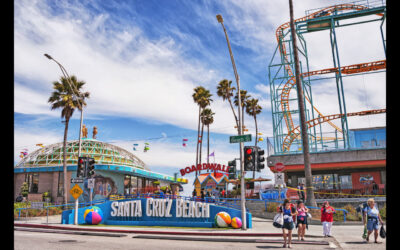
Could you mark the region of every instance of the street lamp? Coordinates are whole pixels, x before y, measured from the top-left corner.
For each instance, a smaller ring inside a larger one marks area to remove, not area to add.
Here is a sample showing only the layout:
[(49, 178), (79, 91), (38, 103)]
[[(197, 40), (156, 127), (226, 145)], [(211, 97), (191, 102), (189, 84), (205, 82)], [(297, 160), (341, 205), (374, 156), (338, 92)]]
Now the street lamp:
[[(235, 63), (228, 36), (227, 32), (224, 26), (222, 17), (219, 13), (216, 17), (218, 21), (222, 25), (226, 38), (232, 64), (236, 81), (237, 82), (238, 104), (238, 123), (239, 121), (238, 135), (242, 135), (243, 133), (243, 125), (241, 121), (241, 116), (244, 114), (241, 114), (241, 110), (242, 104), (241, 106), (240, 84), (240, 79), (236, 69)], [(245, 193), (244, 170), (244, 166), (242, 154), (243, 152), (243, 142), (240, 142), (240, 161), (241, 183), (241, 208), (242, 222), (243, 220), (242, 226), (242, 230), (246, 230), (247, 228), (246, 220), (245, 197)]]
[[(77, 100), (78, 105), (81, 112), (80, 122), (79, 139), (78, 158), (81, 156), (81, 137), (82, 133), (83, 115), (83, 106), (81, 102), (81, 99), (76, 96), (76, 92), (81, 98), (81, 96), (79, 92), (73, 84), (71, 84), (70, 78), (67, 72), (63, 66), (57, 61), (49, 55), (48, 54), (44, 54), (45, 58), (46, 57), (50, 60), (52, 60), (57, 63), (61, 70), (71, 89), (73, 94)], [(75, 213), (74, 224), (77, 225), (78, 223), (77, 218), (78, 218), (77, 214), (78, 206), (78, 199), (76, 199), (75, 202)], [(64, 177), (64, 197), (66, 196), (67, 188), (67, 179), (66, 172), (65, 170)], [(66, 198), (65, 203), (67, 203), (67, 199)], [(75, 87), (75, 92), (74, 90)]]

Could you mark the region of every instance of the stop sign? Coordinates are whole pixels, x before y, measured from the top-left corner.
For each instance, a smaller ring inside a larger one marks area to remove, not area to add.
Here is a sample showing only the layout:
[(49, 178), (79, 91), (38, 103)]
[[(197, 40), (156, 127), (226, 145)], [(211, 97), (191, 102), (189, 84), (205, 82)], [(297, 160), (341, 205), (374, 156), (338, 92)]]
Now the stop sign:
[(280, 172), (284, 170), (285, 168), (284, 164), (280, 162), (279, 162), (274, 165), (276, 166), (274, 166), (276, 171)]

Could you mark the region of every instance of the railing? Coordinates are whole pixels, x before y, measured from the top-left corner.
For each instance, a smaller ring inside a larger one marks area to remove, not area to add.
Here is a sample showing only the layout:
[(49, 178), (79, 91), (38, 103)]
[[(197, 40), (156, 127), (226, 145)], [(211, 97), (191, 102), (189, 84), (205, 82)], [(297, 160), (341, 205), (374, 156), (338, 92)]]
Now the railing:
[[(344, 4), (348, 5), (349, 4), (354, 5), (358, 5), (363, 6), (367, 8), (375, 8), (383, 6), (386, 6), (386, 0), (358, 0), (360, 1), (345, 2), (340, 4), (336, 4), (336, 5), (340, 5)], [(323, 9), (327, 8), (329, 6), (324, 6), (326, 7), (322, 7), (308, 10), (305, 11), (306, 16)]]
[[(280, 204), (284, 202), (280, 200), (264, 200), (265, 207), (265, 211), (267, 211), (268, 205), (268, 203), (272, 203), (272, 202), (276, 203), (280, 203)], [(343, 213), (343, 217), (345, 223), (346, 221), (346, 214), (349, 212), (345, 209), (343, 209), (335, 208), (336, 211), (342, 211)], [(307, 207), (307, 208), (312, 209), (316, 209), (320, 210), (321, 209), (320, 207), (308, 206)], [(278, 212), (279, 210), (279, 206), (277, 206)]]

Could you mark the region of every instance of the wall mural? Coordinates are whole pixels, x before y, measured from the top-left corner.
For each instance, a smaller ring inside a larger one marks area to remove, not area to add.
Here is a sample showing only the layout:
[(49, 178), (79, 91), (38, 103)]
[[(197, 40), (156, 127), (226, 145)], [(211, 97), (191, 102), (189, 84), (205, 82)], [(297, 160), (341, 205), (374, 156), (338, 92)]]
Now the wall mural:
[[(109, 197), (110, 195), (114, 195), (118, 193), (118, 189), (111, 177), (105, 177), (101, 175), (97, 175), (95, 176), (94, 177), (95, 181), (95, 185), (93, 191), (92, 197), (93, 201), (96, 195), (100, 195), (104, 197)], [(90, 201), (90, 190), (88, 187), (88, 183), (87, 179), (85, 179), (84, 184), (83, 195), (82, 193), (83, 198), (86, 202)]]

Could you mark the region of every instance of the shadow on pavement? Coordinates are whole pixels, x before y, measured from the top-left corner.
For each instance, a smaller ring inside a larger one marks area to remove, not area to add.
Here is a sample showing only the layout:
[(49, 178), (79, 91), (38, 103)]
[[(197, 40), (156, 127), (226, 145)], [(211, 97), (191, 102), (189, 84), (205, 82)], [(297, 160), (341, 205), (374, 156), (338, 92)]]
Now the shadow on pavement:
[(255, 247), (264, 249), (265, 247), (265, 249), (276, 248), (282, 248), (282, 246), (257, 246)]

